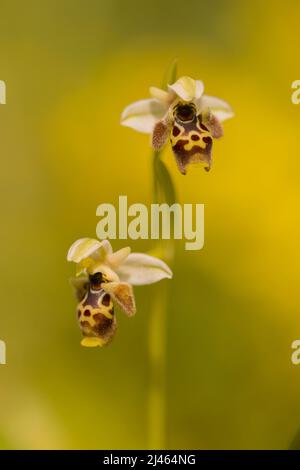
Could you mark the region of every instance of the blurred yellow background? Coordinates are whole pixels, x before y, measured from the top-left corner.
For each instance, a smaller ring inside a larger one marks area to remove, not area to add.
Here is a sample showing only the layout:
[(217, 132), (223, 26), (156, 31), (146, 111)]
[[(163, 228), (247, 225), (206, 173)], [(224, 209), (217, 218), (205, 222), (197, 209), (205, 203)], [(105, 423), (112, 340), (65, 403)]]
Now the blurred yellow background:
[[(187, 176), (180, 175), (169, 147), (162, 156), (173, 177), (181, 203), (205, 203), (205, 248), (198, 252), (184, 251), (183, 242), (176, 242), (177, 252), (168, 313), (167, 372), (167, 448), (223, 448), (288, 448), (300, 426), (300, 367), (291, 365), (291, 342), (300, 338), (299, 283), (300, 178), (299, 141), (300, 107), (291, 104), (291, 82), (299, 78), (299, 2), (250, 1), (154, 0), (142, 2), (135, 0), (30, 0), (26, 2), (2, 0), (0, 22), (0, 78), (7, 84), (7, 104), (0, 107), (1, 175), (1, 295), (0, 338), (7, 344), (7, 365), (0, 367), (0, 448), (46, 449), (57, 448), (145, 448), (147, 444), (147, 393), (149, 386), (147, 342), (152, 286), (136, 288), (138, 314), (133, 320), (118, 314), (119, 329), (113, 344), (104, 350), (82, 348), (75, 313), (75, 302), (68, 281), (75, 268), (66, 262), (66, 252), (73, 241), (83, 236), (95, 237), (97, 206), (103, 202), (117, 203), (119, 194), (128, 195), (128, 202), (151, 203), (151, 153), (148, 137), (118, 125), (121, 111), (131, 102), (148, 96), (149, 85), (159, 86), (166, 67), (175, 55), (179, 60), (179, 74), (204, 80), (207, 93), (221, 97), (231, 104), (237, 117), (225, 123), (225, 137), (215, 144), (213, 169), (208, 175), (201, 167), (190, 167)], [(128, 241), (134, 251), (150, 250), (152, 242)], [(126, 243), (113, 242), (114, 249)]]

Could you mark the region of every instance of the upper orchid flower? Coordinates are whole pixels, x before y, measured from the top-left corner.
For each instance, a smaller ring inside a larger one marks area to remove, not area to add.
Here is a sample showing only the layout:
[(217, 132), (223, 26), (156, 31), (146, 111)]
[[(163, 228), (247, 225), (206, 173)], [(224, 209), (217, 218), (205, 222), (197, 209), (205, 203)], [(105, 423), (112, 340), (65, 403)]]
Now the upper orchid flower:
[(130, 247), (121, 249), (114, 253), (108, 240), (101, 241), (94, 239), (84, 238), (76, 241), (70, 248), (66, 259), (77, 263), (77, 279), (72, 280), (79, 303), (77, 309), (79, 324), (84, 337), (80, 344), (84, 346), (102, 346), (110, 342), (116, 332), (116, 321), (113, 302), (117, 304), (128, 316), (134, 315), (136, 311), (132, 285), (142, 285), (154, 283), (164, 278), (172, 278), (172, 271), (164, 262), (154, 257), (140, 253), (130, 253)]
[(150, 87), (151, 98), (138, 101), (126, 107), (121, 116), (121, 124), (132, 128), (140, 132), (152, 134), (152, 147), (158, 151), (166, 142), (169, 136), (178, 167), (182, 174), (186, 174), (186, 166), (190, 163), (203, 162), (207, 165), (204, 169), (209, 170), (212, 162), (212, 138), (220, 138), (223, 134), (223, 128), (221, 122), (233, 116), (230, 105), (221, 99), (203, 94), (204, 90), (203, 82), (184, 76), (168, 87), (167, 91), (154, 87)]

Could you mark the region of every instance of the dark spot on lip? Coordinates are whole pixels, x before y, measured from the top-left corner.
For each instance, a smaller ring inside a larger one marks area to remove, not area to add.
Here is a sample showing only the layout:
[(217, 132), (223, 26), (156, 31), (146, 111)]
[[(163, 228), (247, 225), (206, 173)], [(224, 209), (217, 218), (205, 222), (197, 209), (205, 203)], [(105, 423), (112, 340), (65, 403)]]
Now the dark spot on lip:
[(92, 289), (94, 289), (96, 290), (101, 288), (101, 283), (103, 282), (102, 273), (100, 272), (98, 272), (90, 276), (90, 281)]
[(110, 298), (109, 294), (105, 294), (102, 300), (102, 304), (105, 306), (108, 306), (110, 302)]
[(179, 120), (183, 121), (184, 122), (193, 120), (195, 116), (195, 107), (189, 104), (184, 104), (186, 105), (179, 105), (176, 109), (176, 114)]
[(172, 132), (174, 137), (178, 136), (180, 134), (180, 130), (176, 125), (175, 127), (174, 125), (173, 130)]
[(207, 144), (209, 144), (211, 141), (212, 143), (212, 141), (211, 137), (207, 136), (205, 137), (203, 137), (203, 141)]
[(91, 313), (89, 309), (85, 309), (84, 312), (84, 316), (88, 317), (91, 316)]
[(194, 134), (191, 136), (191, 138), (193, 141), (197, 141), (201, 139), (200, 138), (198, 135)]
[(97, 334), (102, 335), (100, 336), (108, 334), (111, 329), (113, 324), (113, 320), (111, 319), (109, 319), (103, 315), (102, 314), (101, 319), (99, 323), (98, 321), (95, 330), (96, 332), (97, 330)]

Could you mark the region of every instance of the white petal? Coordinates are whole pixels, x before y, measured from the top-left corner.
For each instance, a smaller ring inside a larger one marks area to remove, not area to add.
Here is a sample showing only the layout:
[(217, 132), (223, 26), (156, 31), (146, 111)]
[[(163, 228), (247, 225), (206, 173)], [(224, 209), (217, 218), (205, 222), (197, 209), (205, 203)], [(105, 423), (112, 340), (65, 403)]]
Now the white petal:
[(195, 99), (199, 99), (202, 95), (204, 91), (204, 85), (202, 81), (196, 80), (196, 81), (190, 77), (184, 76), (179, 79), (172, 85), (168, 85), (168, 89), (174, 91), (179, 97), (185, 101), (192, 101)]
[(166, 263), (165, 263), (159, 259), (152, 256), (140, 253), (132, 253), (127, 258), (124, 263), (119, 266), (116, 270), (119, 276), (121, 281), (134, 285), (143, 285), (155, 283), (164, 278), (172, 278), (172, 272)]
[(97, 250), (101, 246), (101, 242), (98, 240), (87, 238), (83, 238), (74, 242), (70, 248), (67, 255), (67, 259), (68, 261), (72, 261), (78, 263), (83, 259), (84, 259), (88, 257)]
[(196, 80), (195, 83), (196, 83), (195, 98), (196, 99), (198, 99), (203, 95), (204, 91), (204, 85), (202, 81), (198, 80)]
[(117, 267), (119, 265), (123, 262), (124, 262), (126, 258), (127, 258), (131, 251), (130, 247), (125, 247), (109, 255), (108, 256), (106, 262), (113, 267)]
[(198, 111), (202, 111), (207, 108), (210, 108), (214, 115), (221, 121), (223, 121), (234, 116), (234, 114), (229, 104), (225, 101), (219, 98), (207, 95), (203, 95), (196, 103)]
[(216, 110), (213, 109), (213, 114), (217, 117), (220, 122), (222, 122), (230, 118), (234, 117), (234, 115), (233, 111), (221, 110), (222, 109)]
[(108, 242), (110, 241), (106, 239), (101, 242), (102, 249), (103, 248), (107, 255), (113, 253), (113, 250), (110, 242)]
[(162, 118), (167, 110), (167, 106), (163, 104), (163, 103), (156, 99), (152, 98), (138, 101), (126, 107), (121, 116), (121, 124), (128, 127), (132, 128), (140, 132), (147, 133), (151, 133), (156, 122)]
[(156, 99), (165, 103), (169, 103), (170, 99), (170, 93), (162, 89), (155, 87), (150, 87), (150, 93), (153, 98), (157, 98)]
[(72, 262), (78, 263), (84, 259), (91, 257), (98, 259), (100, 257), (105, 257), (105, 255), (112, 252), (112, 248), (110, 243), (107, 239), (101, 242), (99, 240), (88, 238), (82, 238), (73, 243), (68, 252), (67, 256), (67, 260)]

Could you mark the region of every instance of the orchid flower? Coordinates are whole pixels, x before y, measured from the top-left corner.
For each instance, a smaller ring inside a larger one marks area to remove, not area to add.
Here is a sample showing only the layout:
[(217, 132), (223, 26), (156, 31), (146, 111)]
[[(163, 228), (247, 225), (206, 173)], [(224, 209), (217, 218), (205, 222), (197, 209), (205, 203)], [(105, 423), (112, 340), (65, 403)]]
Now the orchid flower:
[(102, 346), (110, 342), (116, 332), (116, 320), (114, 312), (114, 303), (129, 316), (135, 315), (136, 311), (134, 295), (132, 285), (143, 285), (155, 283), (164, 278), (172, 278), (172, 270), (161, 260), (152, 256), (140, 253), (130, 253), (130, 248), (126, 247), (114, 252), (108, 239), (101, 241), (88, 238), (82, 238), (73, 243), (68, 252), (67, 260), (76, 263), (76, 278), (72, 280), (79, 303), (77, 309), (79, 323), (83, 336), (81, 343), (85, 347)]
[(209, 170), (212, 163), (212, 143), (214, 138), (220, 138), (223, 134), (222, 122), (234, 115), (228, 103), (221, 99), (204, 94), (204, 86), (202, 81), (193, 79), (187, 76), (183, 76), (165, 90), (154, 87), (150, 87), (151, 98), (138, 101), (126, 107), (121, 116), (121, 124), (143, 133), (152, 134), (152, 145), (155, 150), (160, 150), (170, 137), (172, 149), (180, 172), (186, 175), (186, 166), (190, 163), (202, 162), (206, 165), (205, 169)]

